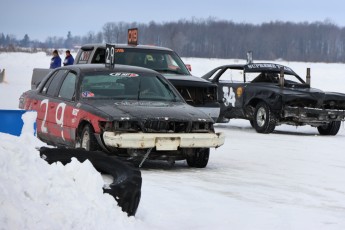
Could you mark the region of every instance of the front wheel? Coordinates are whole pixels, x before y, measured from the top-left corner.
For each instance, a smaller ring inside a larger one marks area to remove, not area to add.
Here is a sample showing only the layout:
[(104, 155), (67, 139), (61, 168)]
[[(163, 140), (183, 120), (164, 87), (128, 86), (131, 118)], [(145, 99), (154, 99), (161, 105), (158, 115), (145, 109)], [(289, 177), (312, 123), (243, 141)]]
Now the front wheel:
[(82, 131), (80, 141), (80, 147), (88, 151), (95, 151), (100, 149), (95, 136), (94, 131), (91, 125), (90, 124), (86, 124), (88, 125), (85, 125)]
[(189, 152), (186, 157), (187, 164), (191, 167), (201, 168), (205, 168), (207, 166), (209, 158), (210, 149), (208, 148), (202, 148), (200, 149), (193, 149), (192, 152)]
[(261, 103), (258, 103), (255, 109), (253, 122), (253, 126), (258, 133), (271, 133), (274, 131), (276, 124), (276, 118), (268, 104), (264, 102), (259, 102)]
[(320, 134), (321, 135), (333, 135), (333, 136), (337, 134), (339, 130), (341, 125), (341, 121), (333, 121), (328, 124), (321, 126), (317, 127), (318, 131)]

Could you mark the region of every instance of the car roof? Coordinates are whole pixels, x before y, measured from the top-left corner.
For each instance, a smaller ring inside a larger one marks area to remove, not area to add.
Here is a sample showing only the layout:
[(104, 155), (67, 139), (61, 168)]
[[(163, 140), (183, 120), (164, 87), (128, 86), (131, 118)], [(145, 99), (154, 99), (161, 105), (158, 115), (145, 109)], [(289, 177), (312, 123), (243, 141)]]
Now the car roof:
[(246, 72), (260, 72), (260, 71), (274, 72), (279, 73), (281, 70), (282, 67), (285, 74), (297, 75), (291, 68), (280, 64), (272, 63), (249, 63), (251, 64), (246, 64), (244, 68)]
[[(152, 45), (137, 45), (119, 44), (113, 44), (111, 45), (115, 45), (116, 48), (126, 48), (139, 49), (143, 49), (160, 50), (168, 51), (172, 51), (174, 50), (164, 47), (163, 47)], [(82, 50), (93, 49), (101, 47), (101, 48), (105, 48), (106, 46), (106, 44), (104, 43), (92, 43), (90, 44), (86, 44), (81, 47)]]
[(297, 75), (291, 68), (280, 64), (273, 63), (267, 62), (263, 63), (253, 63), (247, 64), (231, 64), (219, 66), (214, 69), (226, 68), (237, 69), (242, 69), (246, 71), (244, 72), (258, 72), (262, 71), (275, 72), (280, 72), (280, 68), (283, 67), (284, 67), (284, 72), (288, 74)]
[[(105, 66), (105, 64), (79, 64), (77, 65), (72, 65), (61, 67), (60, 68), (60, 69), (79, 70), (84, 72), (95, 71), (105, 71), (110, 70), (110, 68)], [(113, 70), (117, 72), (129, 72), (144, 73), (148, 73), (159, 74), (159, 73), (151, 69), (146, 68), (142, 67), (126, 65), (115, 64)]]

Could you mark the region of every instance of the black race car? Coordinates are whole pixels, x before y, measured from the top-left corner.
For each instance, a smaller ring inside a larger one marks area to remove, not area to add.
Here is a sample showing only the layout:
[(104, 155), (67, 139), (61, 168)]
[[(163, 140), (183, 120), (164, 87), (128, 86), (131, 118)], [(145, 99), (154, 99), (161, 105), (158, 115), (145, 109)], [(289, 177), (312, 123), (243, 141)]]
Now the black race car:
[(290, 68), (285, 66), (271, 63), (253, 63), (241, 65), (226, 65), (213, 69), (202, 77), (218, 85), (218, 98), (220, 99), (221, 107), (220, 115), (217, 122), (227, 122), (233, 118), (240, 118), (249, 120), (258, 133), (270, 133), (274, 131), (276, 125), (287, 124), (296, 126), (309, 125), (316, 127), (321, 135), (336, 135), (345, 116), (345, 94), (326, 92), (310, 87), (310, 79), (307, 75), (307, 83)]
[(213, 120), (203, 112), (187, 104), (169, 81), (153, 70), (131, 66), (117, 65), (113, 68), (107, 68), (103, 65), (92, 64), (94, 65), (74, 65), (58, 68), (49, 73), (40, 84), (37, 89), (28, 91), (21, 96), (19, 105), (21, 109), (33, 110), (37, 111), (37, 136), (43, 141), (54, 146), (75, 148), (81, 147), (91, 151), (96, 150), (102, 150), (121, 156), (141, 159), (152, 158), (172, 161), (186, 159), (190, 166), (203, 167), (207, 165), (209, 154), (209, 148), (221, 146), (224, 142), (224, 136), (220, 133), (215, 133), (213, 126)]

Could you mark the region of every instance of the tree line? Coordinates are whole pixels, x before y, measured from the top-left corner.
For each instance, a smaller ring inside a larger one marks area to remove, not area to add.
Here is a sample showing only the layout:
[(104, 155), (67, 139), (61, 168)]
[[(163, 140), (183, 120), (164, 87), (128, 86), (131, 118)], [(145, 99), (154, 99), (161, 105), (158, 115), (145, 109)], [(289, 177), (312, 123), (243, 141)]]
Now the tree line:
[(291, 61), (332, 62), (345, 62), (345, 28), (336, 25), (328, 21), (308, 23), (306, 22), (300, 23), (284, 22), (276, 21), (257, 25), (245, 23), (235, 23), (231, 21), (217, 20), (212, 18), (204, 19), (194, 19), (188, 20), (180, 20), (175, 22), (155, 23), (157, 22), (143, 23), (109, 22), (104, 24), (103, 28), (98, 33), (90, 32), (83, 36), (73, 36), (69, 31), (66, 38), (54, 37), (48, 37), (45, 42), (33, 43), (26, 34), (22, 40), (17, 40), (10, 36), (0, 33), (0, 48), (10, 44), (14, 44), (23, 46), (58, 47), (70, 48), (88, 43), (97, 43), (101, 42), (114, 43), (127, 43), (127, 32), (129, 28), (138, 28), (139, 32), (139, 43), (168, 47), (176, 51), (180, 56), (185, 57), (228, 58), (234, 58), (245, 59), (247, 51), (252, 51), (254, 59), (269, 60), (274, 60), (281, 59)]

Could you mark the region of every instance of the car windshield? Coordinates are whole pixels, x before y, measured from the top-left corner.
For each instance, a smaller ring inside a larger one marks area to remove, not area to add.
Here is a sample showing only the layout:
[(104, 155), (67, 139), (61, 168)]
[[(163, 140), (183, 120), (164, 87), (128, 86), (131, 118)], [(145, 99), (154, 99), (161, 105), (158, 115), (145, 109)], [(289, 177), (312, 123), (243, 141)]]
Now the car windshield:
[(190, 75), (190, 74), (186, 67), (178, 55), (174, 52), (167, 50), (144, 49), (136, 48), (117, 48), (115, 52), (115, 63), (118, 64), (138, 66), (147, 68), (152, 69), (163, 74), (171, 74), (186, 75)]
[(93, 72), (84, 74), (80, 87), (80, 95), (82, 99), (104, 99), (127, 100), (139, 100), (162, 101), (182, 101), (181, 97), (177, 94), (174, 91), (166, 80), (153, 74), (144, 74), (121, 72), (111, 72), (107, 71), (105, 72)]

